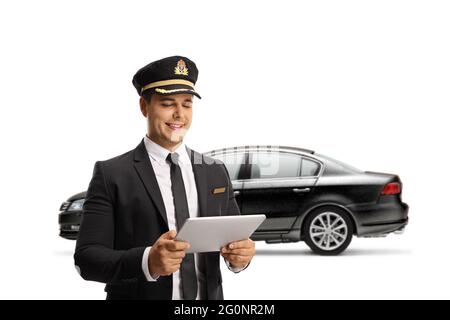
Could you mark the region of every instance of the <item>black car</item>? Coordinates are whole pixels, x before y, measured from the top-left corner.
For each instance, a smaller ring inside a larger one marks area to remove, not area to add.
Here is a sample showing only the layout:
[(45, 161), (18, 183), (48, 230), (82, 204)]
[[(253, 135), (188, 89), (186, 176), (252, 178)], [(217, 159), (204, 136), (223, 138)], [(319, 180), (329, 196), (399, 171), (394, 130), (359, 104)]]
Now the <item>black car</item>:
[[(224, 162), (229, 172), (237, 202), (243, 215), (247, 215), (264, 213), (268, 219), (251, 235), (253, 240), (263, 240), (269, 243), (273, 243), (305, 241), (314, 252), (325, 255), (332, 255), (340, 253), (348, 247), (353, 235), (368, 237), (384, 236), (391, 232), (402, 233), (408, 222), (408, 205), (401, 200), (402, 184), (398, 175), (360, 170), (310, 150), (291, 147), (273, 146), (247, 146), (214, 150), (204, 154)], [(62, 204), (59, 219), (61, 236), (70, 239), (76, 238), (82, 213), (82, 205), (85, 196), (84, 192), (73, 196)]]

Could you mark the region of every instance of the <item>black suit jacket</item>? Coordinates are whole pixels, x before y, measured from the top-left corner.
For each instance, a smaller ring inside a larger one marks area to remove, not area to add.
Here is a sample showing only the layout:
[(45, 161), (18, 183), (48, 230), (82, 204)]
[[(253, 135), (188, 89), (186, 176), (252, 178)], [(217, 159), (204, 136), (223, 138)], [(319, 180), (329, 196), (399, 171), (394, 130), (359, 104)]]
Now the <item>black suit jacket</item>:
[[(168, 228), (167, 218), (161, 193), (143, 139), (137, 148), (117, 157), (104, 161), (96, 162), (84, 205), (84, 211), (74, 256), (76, 266), (84, 279), (106, 283), (107, 299), (172, 299), (172, 276), (162, 276), (155, 282), (146, 281), (142, 268), (142, 259), (145, 248), (152, 245)], [(223, 164), (189, 149), (187, 149), (191, 156), (198, 195), (199, 216), (240, 215), (239, 209), (236, 202), (228, 172)], [(203, 299), (223, 299), (222, 282), (220, 267), (220, 254), (215, 252), (199, 254), (200, 264), (206, 280), (201, 292)], [(226, 187), (225, 192), (213, 194), (212, 189)]]

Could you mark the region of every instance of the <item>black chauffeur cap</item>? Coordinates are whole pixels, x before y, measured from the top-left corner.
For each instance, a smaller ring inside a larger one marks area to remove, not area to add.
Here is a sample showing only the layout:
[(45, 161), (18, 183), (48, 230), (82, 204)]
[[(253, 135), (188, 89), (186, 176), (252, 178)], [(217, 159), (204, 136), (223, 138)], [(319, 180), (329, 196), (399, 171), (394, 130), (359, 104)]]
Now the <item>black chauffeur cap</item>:
[(179, 56), (171, 56), (150, 63), (139, 70), (137, 72), (134, 76), (132, 82), (138, 93), (140, 96), (144, 91), (151, 90), (151, 93), (155, 93), (163, 95), (168, 95), (184, 93), (189, 93), (201, 98), (199, 94), (195, 90), (194, 86), (197, 80), (198, 74), (198, 70), (194, 62), (185, 57)]

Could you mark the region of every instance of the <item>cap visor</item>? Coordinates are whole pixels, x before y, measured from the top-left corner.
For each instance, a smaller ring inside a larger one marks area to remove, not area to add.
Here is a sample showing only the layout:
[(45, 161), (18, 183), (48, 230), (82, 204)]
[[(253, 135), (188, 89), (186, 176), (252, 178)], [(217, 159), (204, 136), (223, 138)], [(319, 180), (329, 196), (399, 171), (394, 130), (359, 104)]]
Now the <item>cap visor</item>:
[(144, 91), (149, 91), (152, 93), (163, 95), (185, 94), (192, 94), (196, 96), (201, 100), (201, 96), (191, 87), (186, 85), (172, 85), (168, 86), (165, 86), (153, 88)]

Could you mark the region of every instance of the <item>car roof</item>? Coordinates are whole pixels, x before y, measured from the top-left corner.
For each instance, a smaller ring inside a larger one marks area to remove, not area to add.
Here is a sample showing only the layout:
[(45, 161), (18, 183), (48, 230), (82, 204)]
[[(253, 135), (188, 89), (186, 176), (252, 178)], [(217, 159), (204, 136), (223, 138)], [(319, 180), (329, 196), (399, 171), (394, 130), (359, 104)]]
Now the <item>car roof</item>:
[(204, 155), (213, 157), (216, 155), (220, 155), (225, 153), (238, 152), (250, 152), (261, 151), (286, 152), (309, 156), (323, 163), (326, 169), (326, 173), (350, 173), (348, 172), (357, 173), (361, 173), (362, 171), (354, 167), (342, 162), (327, 156), (319, 154), (312, 150), (303, 148), (285, 146), (267, 145), (249, 145), (245, 146), (239, 146), (212, 150), (204, 153)]
[(234, 152), (241, 152), (262, 151), (273, 151), (280, 152), (278, 151), (284, 152), (282, 151), (304, 154), (313, 154), (316, 152), (309, 149), (294, 147), (285, 146), (267, 145), (248, 145), (244, 146), (240, 146), (224, 148), (213, 150), (203, 153), (208, 156), (213, 156), (218, 154)]

